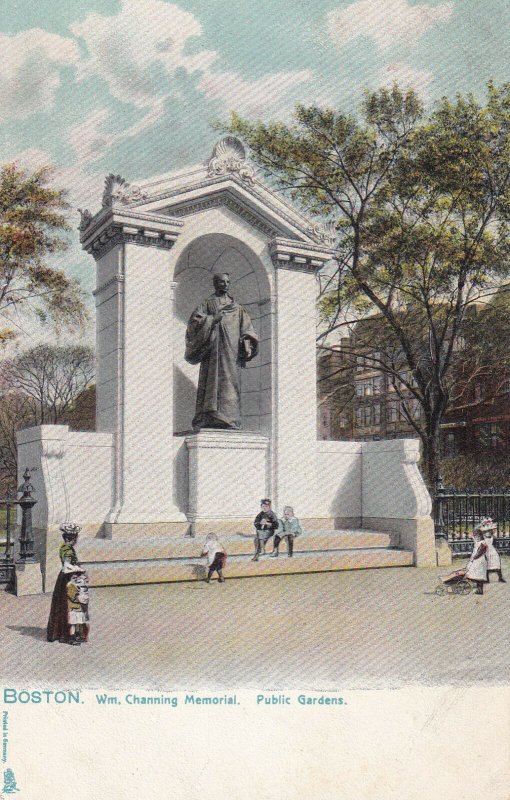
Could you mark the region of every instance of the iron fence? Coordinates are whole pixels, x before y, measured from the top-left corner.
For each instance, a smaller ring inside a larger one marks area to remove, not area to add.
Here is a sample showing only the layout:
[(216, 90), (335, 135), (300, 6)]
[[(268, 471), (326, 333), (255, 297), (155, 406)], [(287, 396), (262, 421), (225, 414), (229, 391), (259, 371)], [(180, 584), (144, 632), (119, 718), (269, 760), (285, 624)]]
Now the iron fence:
[(510, 491), (506, 490), (474, 491), (469, 490), (460, 492), (444, 487), (440, 478), (436, 483), (434, 500), (435, 504), (434, 515), (436, 537), (447, 541), (454, 556), (464, 556), (471, 553), (473, 546), (471, 535), (474, 527), (485, 517), (491, 517), (497, 525), (494, 544), (500, 553), (510, 554)]
[(14, 553), (13, 530), (15, 519), (16, 498), (12, 496), (8, 496), (0, 501), (0, 512), (2, 524), (0, 530), (0, 585), (5, 585), (9, 588), (12, 588), (14, 580)]
[(34, 560), (34, 543), (32, 533), (32, 509), (37, 501), (32, 497), (33, 487), (30, 482), (30, 472), (27, 468), (23, 476), (24, 481), (17, 491), (16, 495), (10, 495), (0, 500), (0, 585), (5, 585), (7, 589), (13, 589), (15, 572), (14, 543), (14, 533), (16, 521), (16, 507), (21, 506), (21, 523), (19, 540), (19, 563), (28, 562)]

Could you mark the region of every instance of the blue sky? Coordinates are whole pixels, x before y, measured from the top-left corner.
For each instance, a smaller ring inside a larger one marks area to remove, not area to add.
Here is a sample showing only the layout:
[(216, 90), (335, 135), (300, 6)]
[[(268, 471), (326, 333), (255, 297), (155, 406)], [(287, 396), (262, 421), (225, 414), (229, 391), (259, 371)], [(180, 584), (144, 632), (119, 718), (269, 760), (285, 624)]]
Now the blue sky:
[[(0, 11), (0, 149), (2, 162), (14, 160), (29, 167), (51, 162), (57, 167), (56, 179), (69, 190), (74, 207), (98, 208), (105, 173), (118, 172), (131, 182), (170, 171), (207, 158), (218, 135), (210, 122), (226, 119), (232, 109), (252, 118), (288, 118), (296, 102), (325, 104), (355, 110), (363, 89), (397, 81), (414, 86), (429, 104), (441, 96), (472, 91), (481, 96), (489, 78), (499, 83), (510, 80), (510, 17), (507, 0), (254, 0), (183, 0), (177, 4), (161, 0), (2, 0)], [(80, 251), (76, 233), (64, 263), (71, 273), (80, 277), (87, 292), (93, 288), (94, 266), (91, 259)]]

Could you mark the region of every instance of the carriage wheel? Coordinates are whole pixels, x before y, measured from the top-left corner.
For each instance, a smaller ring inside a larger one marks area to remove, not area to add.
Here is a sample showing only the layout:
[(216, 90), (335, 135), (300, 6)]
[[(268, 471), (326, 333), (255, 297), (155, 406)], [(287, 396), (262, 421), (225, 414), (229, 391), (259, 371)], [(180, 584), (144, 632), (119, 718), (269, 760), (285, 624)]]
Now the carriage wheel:
[(441, 584), (437, 586), (435, 590), (435, 594), (439, 596), (442, 596), (448, 593), (448, 589), (443, 585)]

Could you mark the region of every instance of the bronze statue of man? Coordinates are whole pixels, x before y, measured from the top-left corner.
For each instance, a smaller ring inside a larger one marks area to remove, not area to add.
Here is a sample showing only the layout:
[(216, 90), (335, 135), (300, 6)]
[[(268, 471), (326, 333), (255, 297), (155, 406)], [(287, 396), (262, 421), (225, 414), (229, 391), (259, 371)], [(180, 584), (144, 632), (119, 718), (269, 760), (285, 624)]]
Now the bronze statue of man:
[(210, 428), (239, 429), (241, 425), (240, 392), (240, 369), (258, 353), (258, 339), (247, 311), (235, 301), (228, 291), (230, 281), (228, 272), (213, 275), (214, 293), (194, 310), (189, 320), (186, 333), (185, 360), (192, 364), (200, 363), (195, 416), (192, 423), (193, 429)]

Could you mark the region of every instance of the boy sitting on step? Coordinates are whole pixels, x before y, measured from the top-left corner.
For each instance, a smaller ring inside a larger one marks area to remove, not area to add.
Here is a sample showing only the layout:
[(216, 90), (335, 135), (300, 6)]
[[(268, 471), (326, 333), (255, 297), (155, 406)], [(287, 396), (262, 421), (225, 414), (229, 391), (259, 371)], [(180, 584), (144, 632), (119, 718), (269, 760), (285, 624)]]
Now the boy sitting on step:
[(283, 538), (287, 539), (288, 558), (293, 556), (293, 550), (294, 538), (302, 533), (299, 519), (294, 516), (294, 509), (290, 506), (284, 507), (284, 514), (283, 518), (279, 520), (279, 526), (274, 536), (274, 548), (270, 557), (278, 557), (279, 553), (278, 550), (280, 542)]

